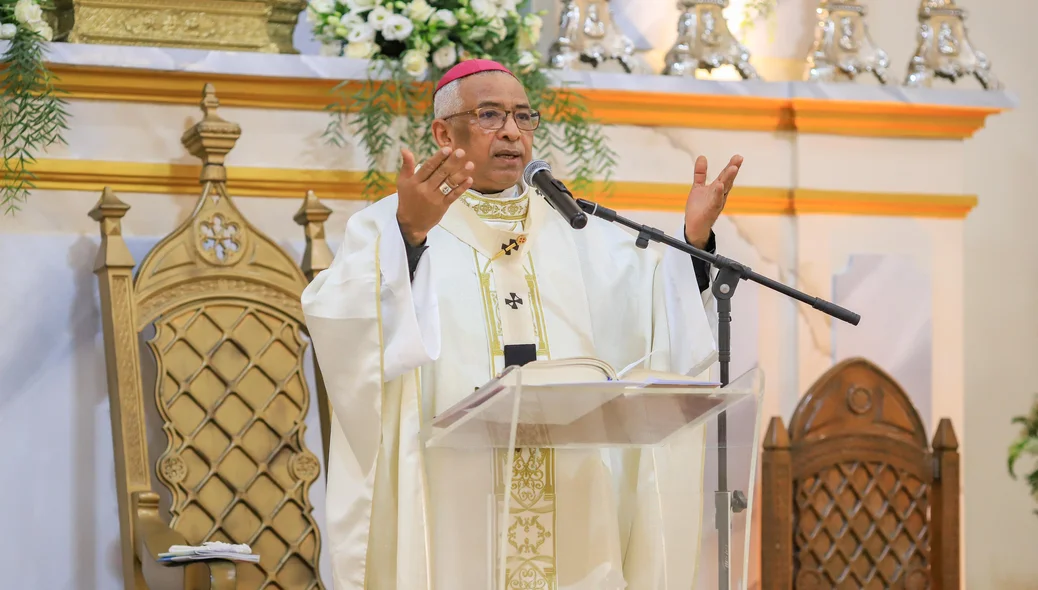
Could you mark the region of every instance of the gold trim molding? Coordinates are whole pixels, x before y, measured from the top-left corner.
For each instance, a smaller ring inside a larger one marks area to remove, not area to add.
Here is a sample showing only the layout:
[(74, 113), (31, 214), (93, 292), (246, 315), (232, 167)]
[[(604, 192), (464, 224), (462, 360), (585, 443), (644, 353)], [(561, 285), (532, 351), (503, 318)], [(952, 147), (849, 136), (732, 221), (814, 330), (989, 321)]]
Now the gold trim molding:
[[(962, 219), (977, 205), (977, 196), (906, 193), (885, 193), (737, 186), (730, 195), (726, 209), (728, 214), (751, 215), (784, 215), (829, 214)], [(33, 169), (37, 189), (98, 193), (108, 187), (119, 193), (196, 195), (200, 189), (201, 166), (195, 165), (52, 159), (38, 160)], [(354, 171), (239, 167), (228, 169), (228, 189), (234, 196), (302, 199), (311, 190), (323, 200), (362, 200), (363, 173)], [(594, 197), (604, 205), (618, 209), (664, 211), (683, 211), (688, 187), (681, 184), (616, 181), (611, 194)]]
[[(796, 99), (642, 91), (587, 89), (582, 91), (593, 114), (604, 124), (770, 132), (779, 131), (864, 137), (966, 139), (983, 127), (988, 116), (1003, 112), (1000, 108), (813, 99)], [(60, 64), (52, 64), (60, 86), (74, 99), (164, 104), (196, 105), (199, 89), (206, 83), (215, 84), (223, 106), (293, 110), (324, 110), (331, 101), (331, 91), (338, 81), (324, 79), (271, 77)]]

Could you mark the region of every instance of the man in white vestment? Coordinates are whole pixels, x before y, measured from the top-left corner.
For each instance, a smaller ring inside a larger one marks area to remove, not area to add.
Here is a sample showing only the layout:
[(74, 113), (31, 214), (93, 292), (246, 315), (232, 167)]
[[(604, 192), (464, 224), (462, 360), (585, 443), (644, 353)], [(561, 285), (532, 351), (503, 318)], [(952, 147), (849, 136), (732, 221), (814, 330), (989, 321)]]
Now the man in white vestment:
[[(502, 372), (506, 365), (533, 360), (596, 357), (618, 369), (647, 356), (646, 367), (692, 376), (702, 375), (717, 358), (708, 288), (710, 268), (685, 254), (637, 248), (632, 234), (595, 217), (577, 232), (522, 177), (539, 119), (519, 81), (496, 61), (468, 60), (456, 66), (436, 85), (432, 133), (441, 150), (420, 166), (406, 149), (395, 193), (352, 215), (334, 262), (304, 292), (302, 302), (333, 412), (325, 529), (336, 590), (491, 590), (495, 573), (485, 558), (491, 519), (487, 499), (512, 494), (508, 520), (507, 588), (543, 589), (692, 589), (699, 545), (672, 547), (662, 566), (661, 526), (675, 527), (699, 538), (704, 429), (681, 433), (696, 452), (668, 456), (665, 451), (522, 450), (442, 453), (422, 445), (420, 428)], [(708, 183), (706, 158), (696, 160), (681, 234), (692, 245), (714, 251), (713, 227), (743, 161), (735, 155), (714, 182)], [(506, 488), (510, 466), (517, 483)]]

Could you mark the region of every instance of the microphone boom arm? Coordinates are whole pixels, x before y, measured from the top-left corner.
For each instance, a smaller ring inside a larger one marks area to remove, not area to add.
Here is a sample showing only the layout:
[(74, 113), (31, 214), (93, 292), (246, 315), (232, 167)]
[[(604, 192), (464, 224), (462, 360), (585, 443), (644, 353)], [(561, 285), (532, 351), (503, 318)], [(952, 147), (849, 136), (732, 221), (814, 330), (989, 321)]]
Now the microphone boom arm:
[(752, 271), (749, 267), (731, 259), (699, 249), (683, 241), (675, 239), (658, 229), (638, 223), (617, 214), (616, 211), (584, 199), (576, 199), (578, 206), (590, 215), (627, 227), (638, 232), (636, 243), (641, 248), (647, 247), (649, 241), (660, 243), (684, 252), (717, 268), (719, 273), (731, 273), (737, 279), (752, 281), (808, 305), (833, 317), (856, 326), (861, 319), (858, 314), (822, 299), (810, 296), (798, 290)]

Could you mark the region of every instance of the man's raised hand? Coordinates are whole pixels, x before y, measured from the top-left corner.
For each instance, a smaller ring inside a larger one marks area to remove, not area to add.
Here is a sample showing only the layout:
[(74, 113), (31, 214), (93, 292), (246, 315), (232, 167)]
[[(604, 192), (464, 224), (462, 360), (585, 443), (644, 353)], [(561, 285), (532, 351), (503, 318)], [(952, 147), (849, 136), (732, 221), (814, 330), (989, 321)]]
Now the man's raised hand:
[(707, 175), (707, 159), (701, 155), (695, 161), (693, 184), (688, 196), (685, 213), (685, 224), (686, 238), (692, 245), (703, 249), (707, 244), (712, 227), (725, 206), (727, 198), (743, 162), (743, 158), (737, 155), (732, 157), (727, 166), (712, 183), (706, 185)]
[(411, 246), (418, 246), (424, 242), (429, 231), (439, 223), (452, 203), (471, 187), (473, 182), (471, 175), (475, 165), (466, 159), (464, 149), (452, 150), (445, 146), (415, 171), (415, 157), (409, 150), (401, 149), (402, 163), (397, 179), (398, 206), (397, 219), (405, 239)]

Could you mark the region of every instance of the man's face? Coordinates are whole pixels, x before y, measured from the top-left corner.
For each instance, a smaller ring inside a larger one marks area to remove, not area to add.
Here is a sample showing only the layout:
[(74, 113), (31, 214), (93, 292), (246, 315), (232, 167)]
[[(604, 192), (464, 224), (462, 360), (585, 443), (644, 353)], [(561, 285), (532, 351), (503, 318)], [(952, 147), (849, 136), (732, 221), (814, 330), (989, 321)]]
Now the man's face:
[[(520, 129), (515, 116), (516, 109), (529, 110), (529, 102), (522, 84), (508, 73), (491, 72), (461, 79), (459, 83), (461, 106), (458, 113), (467, 113), (434, 122), (433, 131), (438, 145), (465, 150), (467, 159), (474, 163), (473, 189), (480, 192), (499, 192), (518, 184), (526, 165), (532, 158), (533, 131)], [(499, 129), (486, 129), (487, 119), (507, 111), (504, 123)], [(475, 111), (484, 108), (482, 125)]]

